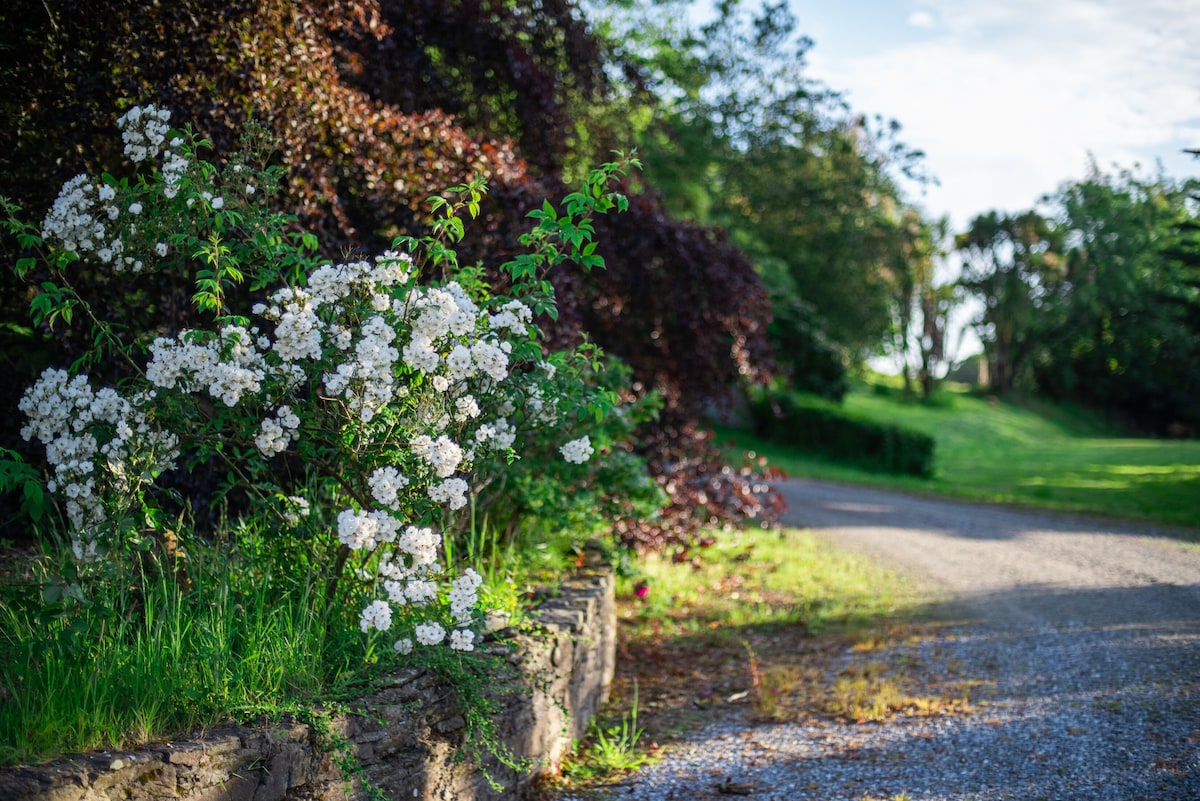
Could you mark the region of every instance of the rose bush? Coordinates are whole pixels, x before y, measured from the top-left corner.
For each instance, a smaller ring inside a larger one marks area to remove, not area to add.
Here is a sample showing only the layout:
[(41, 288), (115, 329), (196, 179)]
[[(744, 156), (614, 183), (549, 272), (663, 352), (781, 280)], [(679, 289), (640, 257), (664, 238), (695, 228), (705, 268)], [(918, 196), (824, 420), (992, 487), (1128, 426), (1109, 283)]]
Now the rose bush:
[[(288, 231), (289, 218), (271, 212), (265, 200), (279, 188), (279, 172), (262, 166), (269, 151), (264, 132), (251, 126), (241, 148), (220, 167), (200, 157), (207, 144), (189, 129), (171, 130), (166, 109), (131, 107), (118, 121), (127, 158), (143, 168), (131, 180), (81, 175), (67, 182), (39, 229), (20, 222), (9, 203), (9, 227), (35, 255), (18, 262), (18, 275), (39, 280), (30, 305), (38, 325), (87, 323), (94, 346), (70, 369), (48, 368), (22, 398), (23, 437), (43, 443), (50, 475), (46, 487), (63, 509), (74, 554), (101, 576), (137, 560), (130, 555), (151, 546), (164, 527), (166, 496), (155, 487), (164, 472), (219, 463), (227, 484), (250, 497), (254, 514), (274, 517), (279, 537), (309, 539), (327, 580), (326, 602), (360, 598), (362, 632), (387, 632), (399, 652), (444, 643), (461, 652), (474, 648), (480, 574), (444, 563), (443, 535), (487, 487), (501, 486), (527, 441), (535, 453), (553, 452), (564, 468), (544, 470), (560, 500), (604, 475), (605, 465), (588, 462), (598, 451), (618, 464), (608, 481), (643, 486), (643, 511), (660, 496), (621, 440), (648, 405), (626, 413), (620, 406), (629, 393), (600, 378), (603, 358), (593, 346), (547, 354), (534, 317), (556, 312), (546, 271), (568, 260), (598, 268), (591, 218), (625, 204), (609, 186), (637, 162), (623, 158), (590, 173), (582, 190), (532, 213), (537, 225), (523, 240), (529, 250), (504, 266), (509, 294), (495, 294), (480, 268), (459, 265), (453, 246), (465, 236), (464, 219), (478, 214), (483, 182), (453, 188), (432, 201), (437, 219), (427, 238), (401, 237), (382, 255), (317, 265), (313, 237)], [(145, 330), (135, 321), (107, 320), (99, 303), (74, 291), (70, 270), (80, 259), (130, 277), (171, 270), (194, 283), (193, 304), (208, 324), (181, 330)], [(113, 386), (93, 388), (84, 369), (111, 360), (123, 362), (123, 377)]]

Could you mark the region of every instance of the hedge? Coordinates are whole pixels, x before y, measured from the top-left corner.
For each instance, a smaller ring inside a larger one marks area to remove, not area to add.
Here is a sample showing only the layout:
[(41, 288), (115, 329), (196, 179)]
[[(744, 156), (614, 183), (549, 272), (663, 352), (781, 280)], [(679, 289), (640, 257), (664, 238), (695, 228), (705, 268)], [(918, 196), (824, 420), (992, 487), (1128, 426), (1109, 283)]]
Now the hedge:
[(878, 471), (927, 477), (934, 473), (934, 440), (928, 435), (898, 426), (882, 423), (848, 412), (832, 402), (814, 396), (792, 393), (768, 393), (752, 400), (751, 409), (757, 435), (777, 443), (820, 454), (831, 459)]

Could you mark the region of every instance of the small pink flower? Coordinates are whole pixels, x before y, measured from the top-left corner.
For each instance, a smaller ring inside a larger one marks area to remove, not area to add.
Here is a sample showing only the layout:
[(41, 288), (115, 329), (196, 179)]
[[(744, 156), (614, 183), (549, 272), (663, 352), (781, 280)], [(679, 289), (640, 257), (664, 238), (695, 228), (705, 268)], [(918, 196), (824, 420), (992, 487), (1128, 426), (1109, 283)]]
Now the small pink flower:
[(649, 588), (647, 584), (643, 583), (638, 583), (635, 587), (635, 595), (640, 599), (646, 598), (649, 592)]

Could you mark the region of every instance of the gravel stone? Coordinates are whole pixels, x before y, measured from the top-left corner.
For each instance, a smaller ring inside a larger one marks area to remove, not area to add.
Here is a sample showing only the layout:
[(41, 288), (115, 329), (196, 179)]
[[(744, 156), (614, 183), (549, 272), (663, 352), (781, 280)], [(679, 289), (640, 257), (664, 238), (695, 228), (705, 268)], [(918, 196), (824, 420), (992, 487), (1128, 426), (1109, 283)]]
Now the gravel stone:
[(910, 496), (793, 479), (779, 485), (790, 505), (784, 523), (806, 529), (841, 546), (874, 556), (921, 581), (942, 602), (936, 616), (956, 623), (919, 642), (905, 645), (916, 659), (939, 659), (994, 682), (993, 692), (968, 715), (899, 718), (883, 724), (854, 724), (828, 721), (782, 724), (755, 723), (742, 710), (670, 749), (662, 761), (613, 786), (579, 794), (595, 801), (624, 798), (651, 801), (745, 797), (759, 800), (904, 801), (1195, 801), (1200, 800), (1200, 547), (1188, 542), (1184, 532)]

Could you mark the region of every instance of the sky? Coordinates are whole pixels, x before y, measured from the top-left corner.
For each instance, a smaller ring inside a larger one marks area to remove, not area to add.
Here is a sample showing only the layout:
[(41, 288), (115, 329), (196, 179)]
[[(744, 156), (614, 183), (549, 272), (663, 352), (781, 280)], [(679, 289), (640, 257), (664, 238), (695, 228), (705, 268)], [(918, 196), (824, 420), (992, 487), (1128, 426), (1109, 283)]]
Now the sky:
[(1200, 161), (1181, 151), (1200, 147), (1200, 0), (789, 0), (802, 32), (815, 41), (808, 58), (810, 75), (843, 94), (856, 111), (893, 118), (902, 124), (901, 140), (926, 152), (926, 165), (941, 183), (921, 195), (914, 189), (910, 197), (934, 216), (949, 215), (954, 229), (964, 229), (973, 215), (992, 209), (1015, 212), (1033, 207), (1042, 195), (1085, 176), (1092, 158), (1102, 171), (1138, 165), (1153, 172), (1160, 162), (1167, 175), (1177, 178), (1200, 176)]

